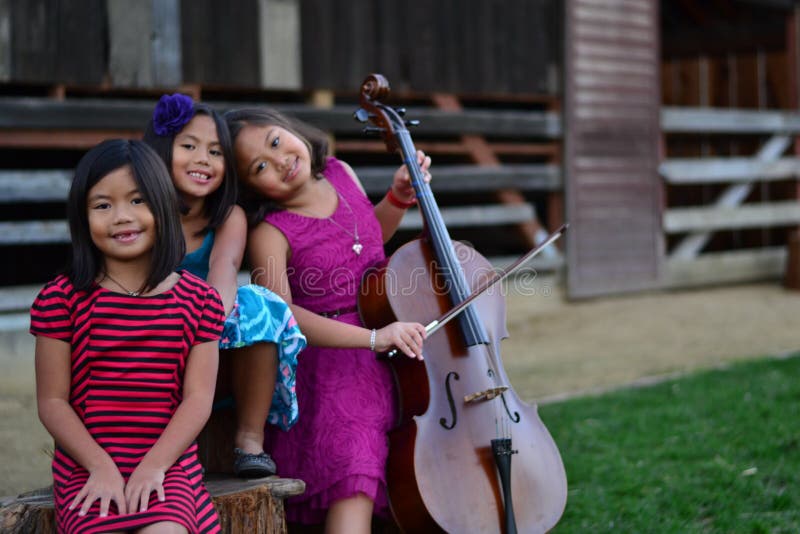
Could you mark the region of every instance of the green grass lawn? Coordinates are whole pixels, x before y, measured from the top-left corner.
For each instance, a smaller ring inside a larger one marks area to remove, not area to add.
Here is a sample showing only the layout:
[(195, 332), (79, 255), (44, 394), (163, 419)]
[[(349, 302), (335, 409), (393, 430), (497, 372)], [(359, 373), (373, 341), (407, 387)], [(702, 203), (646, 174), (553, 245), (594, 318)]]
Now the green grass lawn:
[(624, 390), (539, 407), (540, 414), (559, 447), (567, 472), (569, 491), (565, 512), (554, 533), (644, 532), (800, 533), (800, 356), (786, 359), (765, 359), (692, 375), (645, 388)]

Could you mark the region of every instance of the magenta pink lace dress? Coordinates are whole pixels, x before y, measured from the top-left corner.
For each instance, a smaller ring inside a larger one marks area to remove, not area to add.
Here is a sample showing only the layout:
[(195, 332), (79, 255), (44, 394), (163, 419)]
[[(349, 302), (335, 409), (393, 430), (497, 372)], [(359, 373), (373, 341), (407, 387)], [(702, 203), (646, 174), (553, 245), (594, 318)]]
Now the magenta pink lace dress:
[[(316, 523), (324, 521), (327, 510), (334, 501), (362, 493), (374, 500), (376, 514), (386, 516), (388, 512), (385, 484), (385, 468), (388, 451), (387, 433), (394, 423), (395, 409), (394, 384), (388, 364), (376, 360), (375, 353), (367, 349), (340, 349), (309, 346), (300, 354), (296, 377), (296, 389), (299, 406), (299, 419), (288, 432), (269, 427), (265, 448), (275, 457), (280, 476), (302, 479), (306, 484), (306, 493), (287, 501), (287, 518), (289, 522)], [(336, 159), (330, 157), (324, 175), (340, 194), (339, 204), (331, 220), (311, 218), (286, 211), (268, 214), (265, 220), (280, 229), (287, 238), (291, 249), (288, 273), (294, 303), (312, 311), (336, 316), (336, 320), (356, 325), (361, 325), (356, 307), (361, 278), (365, 270), (385, 259), (380, 226), (374, 215), (373, 206)], [(359, 256), (352, 250), (356, 233), (363, 248)]]

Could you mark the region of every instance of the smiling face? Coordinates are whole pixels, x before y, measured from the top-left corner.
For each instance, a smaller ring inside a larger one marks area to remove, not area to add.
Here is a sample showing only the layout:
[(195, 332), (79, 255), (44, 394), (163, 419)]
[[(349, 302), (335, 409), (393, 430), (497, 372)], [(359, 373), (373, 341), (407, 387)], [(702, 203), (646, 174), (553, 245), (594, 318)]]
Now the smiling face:
[(299, 137), (287, 130), (278, 126), (259, 126), (251, 125), (243, 128), (236, 139), (234, 147), (239, 175), (245, 184), (262, 195), (277, 202), (284, 204), (291, 201), (295, 194), (307, 184), (311, 178), (311, 162), (309, 146)]
[(192, 200), (203, 199), (218, 189), (222, 183), (225, 173), (225, 161), (214, 121), (207, 115), (197, 114), (175, 137), (172, 149), (172, 177), (174, 185), (182, 198), (190, 204)]
[(107, 261), (122, 261), (149, 260), (156, 238), (156, 230), (154, 216), (139, 190), (129, 166), (124, 166), (111, 172), (98, 181), (87, 193), (87, 215), (91, 240)]

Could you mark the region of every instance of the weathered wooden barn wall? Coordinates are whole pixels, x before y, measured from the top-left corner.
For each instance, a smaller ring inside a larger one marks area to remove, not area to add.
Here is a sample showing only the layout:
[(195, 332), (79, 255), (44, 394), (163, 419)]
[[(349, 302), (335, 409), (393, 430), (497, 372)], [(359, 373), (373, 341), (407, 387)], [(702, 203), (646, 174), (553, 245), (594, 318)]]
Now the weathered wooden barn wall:
[(17, 82), (41, 82), (46, 83), (59, 82), (73, 84), (98, 84), (102, 82), (107, 66), (106, 36), (108, 27), (104, 0), (87, 0), (79, 2), (71, 2), (63, 0), (9, 0), (8, 16), (10, 31), (10, 80)]
[(387, 0), (302, 0), (301, 5), (303, 52), (303, 79), (306, 86), (346, 90), (358, 86), (365, 72), (382, 71), (396, 88), (410, 88), (421, 91), (448, 91), (466, 93), (528, 93), (555, 94), (558, 90), (562, 17), (560, 0), (410, 0), (403, 2)]
[(575, 298), (657, 287), (663, 252), (661, 213), (661, 183), (658, 170), (659, 111), (660, 107), (658, 58), (659, 40), (657, 0), (567, 0), (566, 10), (564, 166), (567, 218), (571, 225), (567, 239), (568, 295)]
[(10, 0), (0, 0), (0, 82), (8, 81), (10, 74), (10, 18), (9, 14), (10, 4)]
[(561, 28), (561, 3), (557, 0), (309, 0), (85, 0), (0, 0), (0, 81), (87, 86), (146, 88), (170, 87), (185, 84), (238, 88), (354, 90), (368, 72), (381, 71), (393, 82), (393, 88), (423, 91), (506, 94), (511, 93), (558, 94)]

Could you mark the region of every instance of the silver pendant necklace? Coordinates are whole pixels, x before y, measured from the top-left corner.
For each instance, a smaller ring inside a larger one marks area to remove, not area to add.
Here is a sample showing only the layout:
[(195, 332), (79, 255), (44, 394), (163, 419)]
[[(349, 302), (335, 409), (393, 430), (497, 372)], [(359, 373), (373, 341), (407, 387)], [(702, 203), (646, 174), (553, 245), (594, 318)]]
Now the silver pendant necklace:
[(321, 220), (327, 220), (338, 227), (353, 238), (353, 244), (351, 248), (357, 256), (362, 252), (363, 246), (360, 242), (358, 231), (357, 219), (348, 201), (334, 188), (333, 188), (338, 198), (340, 203), (343, 203), (353, 218), (354, 224), (354, 228), (352, 232), (341, 224), (333, 219), (333, 217), (339, 209), (337, 204), (337, 208), (332, 215), (328, 216), (323, 219), (317, 216), (312, 213), (299, 208), (295, 208), (296, 211), (307, 216)]
[(115, 279), (108, 274), (109, 273), (104, 273), (104, 278), (108, 278), (112, 282), (124, 291), (128, 296), (135, 297), (140, 295), (141, 291), (132, 291), (128, 289)]
[(340, 228), (353, 238), (354, 242), (351, 248), (357, 256), (361, 253), (363, 246), (360, 242), (358, 234), (357, 220), (352, 209), (347, 201), (337, 190), (336, 193), (340, 201), (344, 203), (353, 218), (354, 224), (354, 229), (352, 233), (342, 225), (333, 219), (333, 215), (327, 217), (328, 220)]

